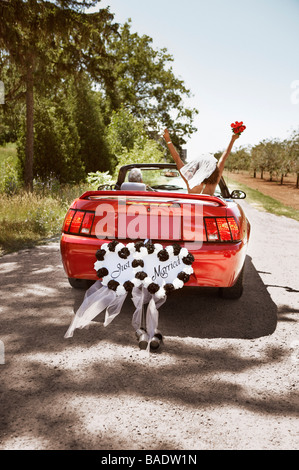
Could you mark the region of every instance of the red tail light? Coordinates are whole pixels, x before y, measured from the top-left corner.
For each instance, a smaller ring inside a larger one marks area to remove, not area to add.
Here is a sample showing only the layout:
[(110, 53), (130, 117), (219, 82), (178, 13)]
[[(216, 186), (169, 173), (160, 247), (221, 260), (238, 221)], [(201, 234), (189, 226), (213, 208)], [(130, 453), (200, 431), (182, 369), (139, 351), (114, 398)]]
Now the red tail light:
[(233, 240), (240, 240), (241, 238), (241, 234), (240, 229), (236, 221), (233, 217), (229, 217), (227, 220), (231, 231)]
[(240, 230), (238, 225), (236, 221), (233, 217), (215, 217), (217, 218), (210, 217), (206, 217), (205, 220), (206, 233), (208, 242), (215, 242), (219, 241), (226, 242), (237, 241), (241, 239)]
[(63, 229), (66, 233), (68, 231), (72, 220), (74, 215), (76, 211), (71, 209), (70, 209), (67, 214), (65, 218), (64, 223)]
[(212, 241), (218, 241), (219, 239), (219, 235), (215, 218), (205, 218), (205, 223), (207, 236), (207, 240), (211, 242)]
[(216, 219), (221, 241), (231, 241), (232, 237), (231, 238), (231, 233), (229, 228), (228, 223), (226, 218), (218, 218)]
[(67, 214), (64, 222), (63, 231), (71, 234), (84, 235), (90, 235), (92, 226), (94, 219), (95, 214), (92, 212), (82, 211), (78, 210), (70, 209)]

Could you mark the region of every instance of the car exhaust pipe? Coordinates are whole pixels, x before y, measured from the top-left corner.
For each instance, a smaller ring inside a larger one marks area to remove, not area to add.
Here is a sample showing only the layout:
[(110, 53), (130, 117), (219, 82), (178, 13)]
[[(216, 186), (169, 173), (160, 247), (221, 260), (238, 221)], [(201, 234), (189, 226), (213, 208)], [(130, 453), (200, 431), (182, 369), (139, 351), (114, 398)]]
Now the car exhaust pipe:
[(151, 340), (150, 345), (151, 349), (156, 350), (159, 348), (161, 343), (163, 339), (163, 337), (160, 331), (159, 330), (155, 330), (155, 334)]
[(146, 350), (148, 346), (149, 339), (149, 335), (147, 333), (144, 329), (140, 328), (141, 329), (136, 330), (136, 335), (138, 340), (139, 348), (142, 350)]
[[(145, 329), (141, 328), (137, 330), (136, 331), (136, 336), (138, 341), (139, 347), (142, 350), (146, 350), (148, 347), (149, 339), (150, 339), (148, 334)], [(163, 341), (163, 337), (160, 331), (155, 329), (155, 333), (150, 342), (150, 348), (153, 350), (157, 350), (160, 346), (161, 342)]]

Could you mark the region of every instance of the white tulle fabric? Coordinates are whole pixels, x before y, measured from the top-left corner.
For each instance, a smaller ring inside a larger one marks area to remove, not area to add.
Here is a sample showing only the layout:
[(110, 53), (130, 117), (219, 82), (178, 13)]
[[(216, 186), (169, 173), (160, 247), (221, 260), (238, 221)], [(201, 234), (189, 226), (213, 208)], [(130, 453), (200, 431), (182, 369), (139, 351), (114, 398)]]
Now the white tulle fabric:
[[(99, 280), (86, 291), (83, 301), (69, 327), (64, 337), (69, 338), (73, 336), (75, 329), (81, 329), (86, 327), (101, 313), (105, 310), (105, 314), (104, 327), (108, 326), (121, 311), (124, 302), (127, 296), (127, 292), (122, 295), (118, 295), (112, 290), (105, 286), (104, 287)], [(166, 300), (166, 294), (162, 299), (151, 293), (143, 286), (141, 287), (134, 287), (132, 291), (132, 298), (135, 308), (132, 320), (132, 325), (135, 330), (140, 329), (142, 322), (142, 318), (144, 305), (148, 303), (146, 314), (146, 329), (149, 336), (149, 345), (158, 327), (159, 315), (158, 309)]]
[(132, 323), (133, 328), (136, 330), (140, 328), (142, 324), (142, 320), (143, 308), (145, 304), (149, 304), (146, 311), (146, 330), (149, 336), (149, 344), (155, 333), (158, 327), (159, 315), (158, 309), (165, 303), (167, 297), (166, 295), (162, 298), (157, 298), (157, 296), (149, 293), (149, 291), (143, 286), (140, 288), (133, 288), (132, 293), (132, 300), (134, 304), (136, 309), (133, 314)]
[(72, 337), (75, 329), (81, 329), (89, 325), (94, 318), (105, 310), (105, 317), (104, 326), (107, 326), (120, 312), (124, 301), (126, 297), (126, 295), (119, 296), (112, 290), (102, 285), (100, 281), (96, 281), (85, 293), (84, 299), (64, 337), (67, 338)]
[(199, 185), (215, 171), (217, 164), (217, 159), (211, 155), (205, 155), (191, 161), (182, 167), (180, 170), (181, 173), (188, 182), (190, 188), (192, 188)]

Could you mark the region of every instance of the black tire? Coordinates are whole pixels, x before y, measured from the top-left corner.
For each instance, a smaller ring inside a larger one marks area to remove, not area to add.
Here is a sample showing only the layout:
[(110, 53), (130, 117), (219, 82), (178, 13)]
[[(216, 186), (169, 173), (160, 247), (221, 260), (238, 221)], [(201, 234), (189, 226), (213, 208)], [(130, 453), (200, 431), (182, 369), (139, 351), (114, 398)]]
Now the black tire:
[(232, 287), (220, 288), (219, 289), (219, 293), (220, 297), (228, 299), (238, 299), (242, 296), (243, 290), (244, 267), (244, 264), (236, 282)]
[(95, 281), (89, 280), (72, 278), (68, 278), (68, 280), (71, 286), (76, 289), (80, 289), (85, 290), (89, 288)]

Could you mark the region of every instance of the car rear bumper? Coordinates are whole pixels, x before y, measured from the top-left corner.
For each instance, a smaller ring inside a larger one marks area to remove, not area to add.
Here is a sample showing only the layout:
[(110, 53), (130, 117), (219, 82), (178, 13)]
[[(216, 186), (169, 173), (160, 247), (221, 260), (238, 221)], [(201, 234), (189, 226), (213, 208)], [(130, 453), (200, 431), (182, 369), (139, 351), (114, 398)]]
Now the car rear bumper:
[[(191, 286), (226, 287), (230, 287), (235, 284), (245, 260), (247, 245), (242, 242), (232, 243), (203, 243), (201, 247), (197, 249), (188, 248), (189, 252), (193, 254), (194, 258), (193, 268), (194, 272), (186, 285)], [(67, 234), (62, 234), (60, 244), (62, 261), (67, 277), (72, 278), (79, 279), (98, 280), (94, 267), (94, 264), (96, 260), (95, 253), (107, 240), (100, 240), (93, 238), (83, 237)]]

